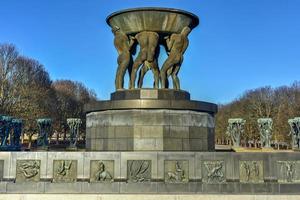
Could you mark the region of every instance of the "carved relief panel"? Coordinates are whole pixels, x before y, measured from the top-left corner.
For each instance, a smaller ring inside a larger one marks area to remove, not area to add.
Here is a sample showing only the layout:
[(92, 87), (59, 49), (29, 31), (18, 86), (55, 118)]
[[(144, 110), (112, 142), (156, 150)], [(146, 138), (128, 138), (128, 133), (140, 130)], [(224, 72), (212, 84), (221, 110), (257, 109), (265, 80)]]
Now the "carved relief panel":
[(188, 161), (186, 160), (178, 160), (180, 161), (174, 160), (165, 160), (164, 163), (164, 174), (165, 182), (170, 183), (187, 183), (189, 179), (189, 170)]
[(239, 161), (239, 168), (240, 178), (240, 182), (248, 183), (255, 183), (264, 182), (263, 169), (263, 161)]
[(127, 163), (127, 178), (128, 182), (147, 182), (151, 181), (151, 160), (128, 160)]
[(39, 160), (17, 160), (16, 163), (16, 182), (24, 182), (28, 181), (37, 182), (40, 180), (40, 169), (41, 161)]
[(112, 160), (91, 160), (90, 165), (90, 182), (113, 182), (114, 178), (114, 161)]
[(77, 178), (77, 160), (54, 160), (53, 163), (53, 182), (75, 182)]
[(277, 170), (278, 182), (283, 183), (291, 183), (300, 182), (300, 161), (277, 161)]
[(204, 161), (202, 167), (202, 172), (203, 182), (210, 183), (222, 183), (226, 181), (225, 161)]

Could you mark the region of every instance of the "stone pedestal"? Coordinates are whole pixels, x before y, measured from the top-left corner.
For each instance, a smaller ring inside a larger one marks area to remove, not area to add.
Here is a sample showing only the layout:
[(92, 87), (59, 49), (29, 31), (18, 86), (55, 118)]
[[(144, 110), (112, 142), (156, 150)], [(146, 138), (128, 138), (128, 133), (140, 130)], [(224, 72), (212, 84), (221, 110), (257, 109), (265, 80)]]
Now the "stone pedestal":
[(205, 102), (192, 101), (188, 92), (176, 90), (140, 89), (138, 90), (128, 90), (118, 91), (112, 94), (110, 101), (100, 101), (86, 106), (87, 115), (86, 116), (86, 146), (87, 150), (98, 151), (214, 151), (214, 115), (217, 110), (217, 105)]

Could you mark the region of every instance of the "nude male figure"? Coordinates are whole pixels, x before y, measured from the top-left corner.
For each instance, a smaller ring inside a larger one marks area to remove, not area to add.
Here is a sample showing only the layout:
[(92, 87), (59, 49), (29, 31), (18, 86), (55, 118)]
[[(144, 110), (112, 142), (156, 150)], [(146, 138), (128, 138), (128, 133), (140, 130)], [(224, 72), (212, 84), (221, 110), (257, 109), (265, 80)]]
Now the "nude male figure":
[[(146, 73), (150, 70), (152, 70), (158, 68), (157, 58), (155, 58), (153, 62), (151, 62), (145, 61), (140, 70), (138, 80), (138, 88), (142, 88), (143, 82), (144, 77)], [(154, 87), (154, 88), (158, 88), (159, 76), (159, 74), (158, 74), (154, 76), (154, 80), (157, 80), (156, 81), (156, 82), (154, 81)]]
[(129, 36), (131, 37), (128, 39), (127, 35), (121, 31), (119, 27), (115, 27), (111, 30), (113, 31), (115, 37), (114, 40), (115, 49), (116, 48), (119, 55), (118, 56), (117, 63), (118, 61), (118, 66), (116, 75), (115, 84), (116, 90), (119, 90), (124, 89), (124, 79), (125, 73), (129, 66), (131, 59), (131, 55), (130, 51), (135, 41), (134, 42), (134, 37)]
[[(156, 51), (158, 44), (159, 35), (157, 33), (148, 31), (144, 31), (139, 33), (135, 35), (135, 37), (138, 42), (140, 46), (140, 50), (137, 57), (134, 62), (132, 69), (130, 81), (130, 85), (129, 89), (131, 89), (135, 88), (135, 83), (137, 70), (138, 70), (143, 63), (145, 67), (150, 67), (154, 75), (154, 87), (158, 89), (159, 83), (159, 71), (155, 57)], [(141, 79), (139, 84), (141, 87)]]
[(189, 41), (187, 37), (191, 30), (189, 27), (184, 27), (181, 33), (177, 34), (175, 33), (170, 36), (172, 37), (166, 37), (167, 51), (169, 55), (162, 67), (160, 74), (162, 88), (167, 88), (167, 80), (170, 75), (172, 76), (173, 84), (173, 88), (179, 90), (180, 86), (179, 79), (177, 75), (179, 71), (181, 65), (183, 61), (183, 55), (187, 48), (189, 43)]

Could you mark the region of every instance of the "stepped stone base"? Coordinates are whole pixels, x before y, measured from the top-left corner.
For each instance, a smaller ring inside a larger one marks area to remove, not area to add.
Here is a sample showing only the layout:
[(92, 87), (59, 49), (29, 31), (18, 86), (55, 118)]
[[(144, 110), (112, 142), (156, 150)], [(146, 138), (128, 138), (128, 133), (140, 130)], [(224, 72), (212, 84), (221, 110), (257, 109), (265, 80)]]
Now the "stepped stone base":
[(217, 105), (210, 103), (190, 100), (190, 95), (187, 91), (164, 89), (137, 89), (133, 90), (122, 90), (111, 93), (111, 101), (100, 101), (85, 105), (86, 114), (86, 146), (87, 150), (96, 151), (214, 151), (214, 115), (217, 111)]

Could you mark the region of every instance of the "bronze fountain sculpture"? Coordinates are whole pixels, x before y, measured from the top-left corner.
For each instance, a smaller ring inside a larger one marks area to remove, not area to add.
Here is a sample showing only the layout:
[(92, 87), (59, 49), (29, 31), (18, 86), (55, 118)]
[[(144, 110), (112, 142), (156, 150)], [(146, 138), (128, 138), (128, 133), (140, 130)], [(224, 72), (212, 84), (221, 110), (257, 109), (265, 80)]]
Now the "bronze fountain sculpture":
[[(181, 90), (178, 76), (183, 60), (183, 56), (189, 44), (188, 35), (199, 23), (199, 19), (196, 15), (182, 10), (165, 8), (134, 8), (113, 13), (107, 17), (106, 21), (111, 28), (114, 35), (114, 44), (118, 54), (117, 62), (118, 66), (115, 78), (115, 87), (116, 91), (111, 94), (111, 100), (94, 102), (86, 105), (87, 119), (87, 150), (142, 151), (151, 150), (166, 151), (170, 150), (189, 151), (201, 151), (214, 150), (214, 125), (213, 121), (214, 115), (217, 111), (217, 105), (207, 102), (190, 100), (190, 94), (186, 91)], [(153, 88), (143, 88), (143, 82), (144, 76), (150, 69), (153, 74)], [(171, 136), (179, 129), (185, 129), (176, 140)], [(124, 84), (124, 77), (129, 72), (129, 84)], [(167, 55), (166, 61), (159, 62), (163, 53)], [(170, 88), (168, 80), (171, 76), (174, 88)], [(194, 139), (191, 134), (202, 135), (200, 140), (198, 135)], [(177, 118), (170, 122), (170, 118)], [(205, 119), (205, 123), (200, 122)]]
[[(250, 194), (257, 198), (257, 194), (299, 194), (300, 172), (300, 154), (296, 152), (269, 153), (272, 133), (272, 120), (264, 118), (258, 121), (263, 145), (267, 152), (215, 152), (214, 136), (216, 105), (212, 103), (192, 100), (188, 92), (181, 90), (178, 75), (183, 59), (184, 53), (188, 46), (188, 35), (199, 23), (198, 17), (183, 10), (163, 8), (135, 8), (114, 13), (106, 19), (114, 34), (114, 43), (118, 53), (118, 65), (115, 82), (117, 90), (111, 94), (111, 99), (88, 103), (85, 107), (86, 121), (71, 117), (67, 120), (70, 130), (70, 144), (68, 149), (77, 152), (55, 151), (48, 151), (50, 133), (52, 120), (46, 117), (36, 120), (40, 129), (38, 141), (39, 152), (0, 152), (0, 191), (9, 199), (8, 194), (22, 193), (19, 199), (30, 199), (29, 194), (44, 194), (33, 198), (57, 198), (59, 192), (64, 199), (96, 199), (113, 199), (130, 198), (129, 194), (139, 194), (139, 197), (149, 199), (149, 195), (155, 194), (154, 198), (185, 199), (184, 194), (193, 199), (201, 199), (203, 194), (230, 194), (239, 195)], [(17, 141), (20, 137), (22, 121), (18, 120), (14, 121), (8, 116), (0, 116), (0, 137), (2, 150), (12, 145), (18, 147)], [(228, 134), (232, 138), (236, 147), (240, 144), (240, 135), (244, 133), (245, 119), (229, 119)], [(299, 150), (300, 118), (289, 119), (294, 150)], [(79, 135), (79, 127), (86, 122), (86, 151), (77, 151), (77, 139)], [(150, 69), (154, 74), (154, 88), (143, 88), (143, 77)], [(167, 59), (161, 63), (158, 63), (162, 47), (166, 48)], [(130, 76), (127, 90), (124, 86), (124, 76), (128, 70)], [(167, 79), (172, 77), (174, 88), (170, 90)], [(137, 74), (139, 75), (136, 85)]]
[[(115, 36), (114, 43), (119, 55), (118, 60), (118, 69), (116, 75), (116, 90), (120, 90), (124, 89), (124, 78), (126, 70), (128, 70), (130, 74), (129, 89), (132, 89), (136, 88), (136, 81), (137, 71), (140, 70), (138, 84), (138, 88), (142, 88), (143, 80), (145, 74), (149, 69), (152, 70), (154, 77), (154, 88), (159, 88), (159, 81), (162, 89), (169, 88), (168, 83), (168, 79), (171, 75), (173, 82), (173, 88), (180, 91), (180, 86), (179, 79), (177, 75), (183, 60), (183, 55), (188, 46), (188, 35), (194, 27), (198, 25), (199, 21), (198, 17), (190, 13), (175, 9), (149, 8), (140, 8), (138, 9), (132, 9), (114, 13), (107, 18), (107, 23), (112, 27), (112, 31)], [(168, 57), (162, 66), (160, 71), (158, 66), (159, 48), (160, 45), (164, 46)], [(131, 62), (133, 49), (131, 49), (139, 44), (139, 52), (134, 62)]]

